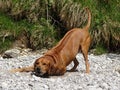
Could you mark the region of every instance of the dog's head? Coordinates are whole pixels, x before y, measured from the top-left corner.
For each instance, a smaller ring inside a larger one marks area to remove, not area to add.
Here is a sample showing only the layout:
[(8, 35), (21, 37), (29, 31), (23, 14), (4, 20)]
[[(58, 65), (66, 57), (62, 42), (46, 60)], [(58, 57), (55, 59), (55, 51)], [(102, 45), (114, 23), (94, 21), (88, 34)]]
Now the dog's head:
[(37, 59), (34, 64), (34, 70), (36, 75), (39, 76), (48, 76), (49, 74), (49, 73), (51, 66), (51, 60), (47, 60), (50, 58), (40, 57), (42, 58)]

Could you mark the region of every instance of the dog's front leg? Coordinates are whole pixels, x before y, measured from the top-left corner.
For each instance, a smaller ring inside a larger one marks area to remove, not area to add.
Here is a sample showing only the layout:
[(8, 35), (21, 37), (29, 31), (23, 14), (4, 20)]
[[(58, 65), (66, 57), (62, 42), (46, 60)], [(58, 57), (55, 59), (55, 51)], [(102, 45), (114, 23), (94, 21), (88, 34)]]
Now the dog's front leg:
[(76, 58), (73, 60), (74, 64), (73, 68), (68, 71), (72, 72), (76, 71), (76, 69), (79, 64), (79, 63)]

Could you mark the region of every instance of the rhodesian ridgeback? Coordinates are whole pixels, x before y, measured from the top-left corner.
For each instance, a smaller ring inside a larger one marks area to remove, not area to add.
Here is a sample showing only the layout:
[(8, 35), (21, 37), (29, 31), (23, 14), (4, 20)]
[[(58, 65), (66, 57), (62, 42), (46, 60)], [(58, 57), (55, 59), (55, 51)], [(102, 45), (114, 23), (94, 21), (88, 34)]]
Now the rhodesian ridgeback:
[(91, 20), (91, 14), (88, 8), (86, 8), (88, 15), (88, 20), (87, 25), (83, 28), (75, 28), (71, 30), (68, 31), (65, 35), (58, 43), (56, 46), (49, 50), (41, 57), (37, 59), (33, 65), (34, 66), (25, 67), (11, 70), (13, 71), (11, 72), (27, 72), (31, 71), (36, 73), (35, 74), (39, 76), (54, 75), (62, 75), (66, 72), (66, 68), (72, 61), (74, 62), (74, 66), (73, 67), (70, 71), (75, 71), (77, 66), (78, 66), (79, 63), (76, 58), (76, 55), (81, 51), (84, 57), (86, 68), (86, 73), (89, 73), (90, 71), (89, 67), (90, 67), (88, 59), (88, 52), (90, 44), (91, 38), (90, 40), (90, 35), (88, 31), (90, 26)]

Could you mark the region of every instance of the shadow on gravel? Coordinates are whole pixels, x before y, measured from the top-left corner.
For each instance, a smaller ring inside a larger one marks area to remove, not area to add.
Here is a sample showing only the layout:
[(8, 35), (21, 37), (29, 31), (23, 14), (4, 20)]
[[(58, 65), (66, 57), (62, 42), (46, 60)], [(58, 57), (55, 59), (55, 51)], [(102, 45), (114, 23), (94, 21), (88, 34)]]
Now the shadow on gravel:
[(76, 72), (80, 72), (81, 73), (82, 72), (83, 74), (84, 70), (79, 71), (77, 70), (73, 71), (67, 70), (66, 72), (64, 75), (49, 75), (47, 74), (41, 75), (34, 72), (31, 73), (31, 75), (34, 75), (41, 78), (50, 78), (52, 76), (66, 76), (66, 73), (67, 73), (68, 74)]
[(47, 74), (41, 75), (34, 72), (32, 72), (31, 75), (34, 75), (38, 77), (45, 78), (49, 78), (49, 75)]

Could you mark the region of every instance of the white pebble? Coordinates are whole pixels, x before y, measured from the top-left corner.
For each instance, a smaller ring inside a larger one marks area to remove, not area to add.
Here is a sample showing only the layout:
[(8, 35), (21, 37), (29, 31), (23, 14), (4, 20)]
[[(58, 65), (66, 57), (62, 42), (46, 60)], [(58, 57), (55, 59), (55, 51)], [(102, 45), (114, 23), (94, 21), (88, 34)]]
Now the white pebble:
[(2, 88), (7, 88), (8, 84), (6, 82), (2, 82)]

